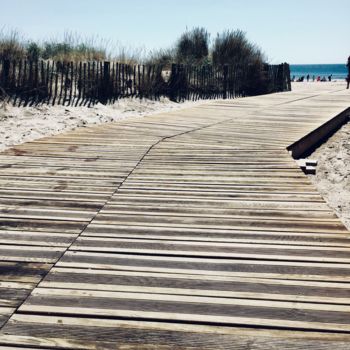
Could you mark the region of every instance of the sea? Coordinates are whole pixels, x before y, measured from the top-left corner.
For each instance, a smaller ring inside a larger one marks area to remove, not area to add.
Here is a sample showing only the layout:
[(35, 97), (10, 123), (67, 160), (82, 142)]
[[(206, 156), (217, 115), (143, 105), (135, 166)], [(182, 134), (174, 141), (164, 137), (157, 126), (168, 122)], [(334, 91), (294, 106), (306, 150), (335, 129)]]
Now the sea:
[(322, 79), (324, 76), (327, 80), (332, 73), (332, 80), (341, 80), (346, 79), (348, 73), (347, 68), (345, 63), (343, 64), (296, 64), (290, 65), (291, 74), (291, 78), (295, 77), (297, 79), (302, 76), (306, 77), (309, 73), (311, 81), (314, 75), (316, 80), (319, 75)]

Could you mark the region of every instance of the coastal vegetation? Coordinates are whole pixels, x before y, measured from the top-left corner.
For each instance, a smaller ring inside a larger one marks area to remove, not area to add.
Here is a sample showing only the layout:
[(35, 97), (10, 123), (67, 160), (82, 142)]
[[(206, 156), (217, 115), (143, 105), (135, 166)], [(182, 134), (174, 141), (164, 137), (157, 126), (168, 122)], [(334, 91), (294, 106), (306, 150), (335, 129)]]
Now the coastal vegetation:
[(28, 40), (16, 30), (0, 30), (0, 99), (12, 100), (16, 103), (33, 104), (45, 101), (53, 104), (108, 103), (123, 97), (135, 97), (155, 99), (165, 96), (174, 101), (216, 98), (230, 98), (290, 90), (288, 64), (272, 65), (266, 64), (266, 58), (259, 47), (249, 41), (245, 33), (239, 30), (228, 30), (216, 35), (215, 39), (211, 41), (211, 35), (205, 28), (196, 27), (181, 34), (172, 46), (149, 52), (142, 48), (128, 48), (97, 37), (88, 38), (71, 32), (66, 32), (62, 39), (56, 38), (40, 41)]
[(266, 62), (266, 58), (259, 47), (249, 41), (245, 33), (240, 30), (228, 30), (217, 34), (214, 40), (211, 40), (211, 35), (205, 28), (196, 27), (181, 34), (175, 43), (166, 48), (150, 51), (144, 48), (137, 48), (127, 47), (109, 40), (97, 37), (85, 37), (77, 33), (65, 32), (62, 38), (54, 38), (38, 41), (27, 38), (17, 30), (2, 28), (0, 32), (0, 60), (18, 60), (23, 59), (36, 60), (40, 59), (67, 62), (96, 61), (108, 60), (128, 64), (154, 64), (169, 65), (173, 63), (188, 65), (202, 65), (211, 64), (220, 66), (225, 64), (232, 65), (253, 64)]

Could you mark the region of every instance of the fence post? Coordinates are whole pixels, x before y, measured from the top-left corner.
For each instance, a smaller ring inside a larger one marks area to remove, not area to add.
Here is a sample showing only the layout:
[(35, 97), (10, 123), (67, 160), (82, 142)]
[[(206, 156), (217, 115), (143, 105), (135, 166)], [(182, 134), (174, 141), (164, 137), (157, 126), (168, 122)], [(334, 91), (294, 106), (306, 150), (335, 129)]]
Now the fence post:
[(6, 90), (9, 84), (8, 85), (9, 81), (10, 63), (10, 61), (8, 60), (4, 60), (3, 63), (1, 79), (1, 86), (4, 90), (6, 93)]
[(227, 99), (227, 90), (228, 78), (227, 80), (228, 76), (228, 65), (224, 65), (223, 70), (223, 99)]
[(177, 102), (177, 79), (178, 81), (177, 72), (177, 66), (176, 64), (172, 64), (171, 70), (171, 74), (169, 82), (169, 99), (172, 101)]
[(291, 84), (290, 71), (290, 67), (288, 63), (283, 64), (285, 65), (285, 72), (286, 78), (285, 76), (286, 84), (286, 89), (287, 91), (291, 91)]
[(275, 92), (283, 92), (284, 90), (284, 81), (283, 83), (284, 75), (284, 66), (283, 64), (279, 64), (278, 66), (277, 75), (277, 83), (275, 87)]
[(273, 91), (272, 82), (272, 76), (270, 70), (270, 65), (266, 63), (264, 63), (262, 67), (262, 75), (263, 83), (265, 91), (263, 91), (267, 94), (271, 93), (272, 89)]
[(104, 62), (103, 71), (103, 78), (102, 97), (102, 103), (106, 104), (108, 100), (109, 90), (110, 72), (110, 62), (106, 61)]

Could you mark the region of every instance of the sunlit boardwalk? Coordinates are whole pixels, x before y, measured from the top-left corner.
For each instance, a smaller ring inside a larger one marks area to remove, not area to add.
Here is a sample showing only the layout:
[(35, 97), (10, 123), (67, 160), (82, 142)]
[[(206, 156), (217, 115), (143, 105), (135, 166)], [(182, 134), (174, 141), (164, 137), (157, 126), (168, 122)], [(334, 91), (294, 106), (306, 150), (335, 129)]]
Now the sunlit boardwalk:
[(292, 158), (286, 148), (350, 107), (349, 93), (341, 84), (315, 84), (301, 86), (292, 92), (226, 101), (215, 101), (190, 109), (82, 129), (18, 146), (0, 154), (0, 348), (17, 349), (314, 349), (350, 349), (350, 235)]

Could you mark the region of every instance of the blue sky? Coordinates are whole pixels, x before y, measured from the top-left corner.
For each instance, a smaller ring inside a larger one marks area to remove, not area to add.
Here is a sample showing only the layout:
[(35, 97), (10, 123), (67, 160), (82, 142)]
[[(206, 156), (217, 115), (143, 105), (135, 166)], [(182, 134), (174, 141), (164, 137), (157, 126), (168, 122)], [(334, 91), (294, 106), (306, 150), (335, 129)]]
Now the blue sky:
[(246, 32), (249, 39), (259, 45), (267, 55), (271, 63), (287, 62), (292, 63), (344, 63), (350, 54), (350, 0), (252, 0), (248, 1), (224, 0), (122, 0), (10, 0), (0, 0), (0, 27), (15, 28), (21, 31), (25, 36), (37, 39), (42, 39), (60, 36), (67, 30), (80, 33), (88, 36), (93, 35), (119, 42), (123, 45), (151, 49), (168, 47), (188, 28), (204, 26), (215, 39), (216, 33), (228, 29), (240, 29)]

